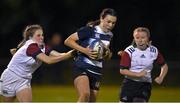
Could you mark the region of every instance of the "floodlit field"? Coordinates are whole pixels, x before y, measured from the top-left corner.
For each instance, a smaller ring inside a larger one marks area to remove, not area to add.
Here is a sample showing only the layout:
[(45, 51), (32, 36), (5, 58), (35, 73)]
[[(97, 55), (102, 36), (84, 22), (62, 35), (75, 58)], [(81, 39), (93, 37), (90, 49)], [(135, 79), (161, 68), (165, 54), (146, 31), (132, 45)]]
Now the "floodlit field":
[[(36, 102), (75, 102), (77, 99), (77, 97), (75, 89), (71, 86), (33, 86), (33, 101)], [(152, 91), (152, 95), (150, 101), (151, 102), (180, 102), (180, 88), (174, 88), (156, 87), (156, 88), (154, 87)], [(119, 90), (119, 86), (102, 86), (99, 93), (97, 101), (100, 102), (118, 102)]]
[[(33, 101), (40, 102), (40, 101), (53, 102), (57, 101), (62, 102), (73, 102), (77, 100), (77, 97), (75, 89), (71, 86), (33, 86)], [(153, 102), (180, 102), (180, 88), (174, 88), (158, 87), (154, 87), (152, 91), (152, 95), (150, 101)], [(119, 86), (102, 86), (99, 93), (97, 101), (100, 102), (118, 102), (119, 92)]]

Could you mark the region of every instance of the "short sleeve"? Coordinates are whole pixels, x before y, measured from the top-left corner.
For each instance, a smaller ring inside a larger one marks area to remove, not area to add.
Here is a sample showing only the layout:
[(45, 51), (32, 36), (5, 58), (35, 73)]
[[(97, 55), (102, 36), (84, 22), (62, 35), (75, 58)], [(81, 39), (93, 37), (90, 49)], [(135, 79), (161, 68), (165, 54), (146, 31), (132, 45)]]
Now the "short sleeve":
[(160, 65), (164, 65), (165, 63), (164, 57), (162, 55), (158, 50), (158, 55), (156, 61), (157, 64)]
[(92, 36), (93, 32), (93, 28), (92, 27), (84, 26), (86, 27), (82, 27), (77, 31), (79, 39), (82, 40), (83, 39), (90, 38)]
[(128, 67), (128, 69), (131, 65), (131, 59), (128, 53), (124, 51), (121, 56), (120, 65), (121, 68), (127, 67), (126, 68)]
[(48, 46), (46, 44), (45, 49), (45, 54), (49, 56), (51, 51), (53, 50)]
[(33, 57), (35, 60), (36, 58), (36, 56), (41, 53), (42, 53), (42, 52), (38, 46), (38, 44), (37, 43), (33, 43), (29, 45), (26, 52), (27, 55)]

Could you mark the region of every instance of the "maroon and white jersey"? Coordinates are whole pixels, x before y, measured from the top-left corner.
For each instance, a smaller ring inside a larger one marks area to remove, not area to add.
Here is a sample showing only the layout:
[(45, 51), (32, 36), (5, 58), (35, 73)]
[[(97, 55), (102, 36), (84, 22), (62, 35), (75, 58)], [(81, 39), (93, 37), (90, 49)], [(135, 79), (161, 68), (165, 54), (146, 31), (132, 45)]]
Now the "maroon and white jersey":
[(37, 43), (36, 43), (32, 40), (28, 40), (14, 55), (11, 60), (7, 67), (7, 70), (11, 70), (10, 71), (15, 73), (17, 75), (23, 78), (27, 78), (31, 79), (32, 78), (32, 74), (42, 63), (43, 62), (37, 59), (36, 58), (37, 55), (43, 52), (44, 53), (48, 55), (49, 55), (50, 51), (47, 46), (42, 47), (42, 49), (40, 48), (39, 47)]
[(148, 82), (152, 82), (151, 76), (151, 72), (153, 68), (153, 63), (155, 62), (160, 65), (163, 65), (165, 62), (163, 57), (155, 46), (150, 46), (145, 50), (141, 50), (137, 48), (132, 45), (130, 45), (130, 46), (126, 48), (124, 53), (121, 58), (120, 64), (121, 68), (129, 68), (130, 71), (135, 72), (139, 72), (143, 70), (146, 70), (147, 71), (147, 75), (144, 77), (140, 78), (136, 78), (125, 76), (125, 78), (127, 78), (131, 79), (135, 81)]

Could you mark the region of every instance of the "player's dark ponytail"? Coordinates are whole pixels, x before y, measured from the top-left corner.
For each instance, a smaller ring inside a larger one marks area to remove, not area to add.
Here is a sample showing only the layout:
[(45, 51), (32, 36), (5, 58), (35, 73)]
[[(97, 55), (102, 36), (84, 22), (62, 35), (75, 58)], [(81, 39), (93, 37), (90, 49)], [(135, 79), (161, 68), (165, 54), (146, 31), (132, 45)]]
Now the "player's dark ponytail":
[[(100, 18), (103, 18), (104, 19), (107, 15), (116, 16), (117, 18), (117, 14), (114, 9), (109, 8), (105, 8), (105, 10), (104, 8), (100, 14)], [(100, 19), (99, 20), (91, 21), (87, 23), (87, 26), (92, 27), (93, 27), (100, 24)]]

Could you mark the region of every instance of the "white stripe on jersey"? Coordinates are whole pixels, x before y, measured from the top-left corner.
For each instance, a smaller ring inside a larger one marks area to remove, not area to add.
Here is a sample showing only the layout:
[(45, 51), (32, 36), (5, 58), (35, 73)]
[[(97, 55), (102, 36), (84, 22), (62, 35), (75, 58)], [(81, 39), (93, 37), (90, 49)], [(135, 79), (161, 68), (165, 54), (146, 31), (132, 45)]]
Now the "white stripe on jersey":
[(84, 57), (84, 61), (87, 63), (92, 65), (95, 66), (102, 68), (102, 62), (101, 62), (94, 60), (91, 59), (91, 60), (88, 58)]
[(94, 74), (101, 75), (103, 74), (99, 73), (98, 73), (88, 69), (86, 70)]

